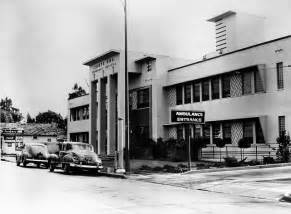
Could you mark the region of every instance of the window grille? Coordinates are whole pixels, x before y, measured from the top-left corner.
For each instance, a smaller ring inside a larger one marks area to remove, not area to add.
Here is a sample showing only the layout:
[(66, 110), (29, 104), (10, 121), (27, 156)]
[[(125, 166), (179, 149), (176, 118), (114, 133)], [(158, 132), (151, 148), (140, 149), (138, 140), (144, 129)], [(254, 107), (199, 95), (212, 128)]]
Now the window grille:
[(277, 87), (278, 89), (282, 89), (284, 88), (284, 84), (283, 69), (283, 62), (280, 62), (276, 64), (277, 72)]

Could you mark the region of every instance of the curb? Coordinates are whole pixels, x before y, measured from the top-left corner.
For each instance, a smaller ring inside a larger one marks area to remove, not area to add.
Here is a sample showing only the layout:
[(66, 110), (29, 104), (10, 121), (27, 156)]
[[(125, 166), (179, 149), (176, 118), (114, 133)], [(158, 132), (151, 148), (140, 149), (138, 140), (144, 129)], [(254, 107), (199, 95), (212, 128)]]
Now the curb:
[(250, 169), (256, 169), (273, 168), (280, 167), (291, 166), (291, 163), (282, 163), (278, 164), (272, 164), (264, 165), (250, 166), (234, 167), (220, 168), (210, 169), (192, 170), (187, 172), (181, 173), (184, 174), (189, 174), (202, 173), (215, 172), (230, 171), (234, 171)]
[(108, 177), (118, 178), (125, 179), (127, 178), (127, 176), (123, 174), (111, 173), (104, 172), (100, 172), (97, 174), (102, 175)]
[(1, 161), (9, 162), (14, 163), (16, 162), (11, 160), (10, 160), (2, 158), (1, 157)]

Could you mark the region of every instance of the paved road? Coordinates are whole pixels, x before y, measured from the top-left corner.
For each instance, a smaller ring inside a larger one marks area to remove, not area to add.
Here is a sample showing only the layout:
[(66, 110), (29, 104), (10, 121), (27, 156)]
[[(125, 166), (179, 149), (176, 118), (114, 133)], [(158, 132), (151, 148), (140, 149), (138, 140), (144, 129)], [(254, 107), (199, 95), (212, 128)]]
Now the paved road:
[(239, 196), (264, 199), (273, 201), (277, 201), (284, 193), (291, 192), (291, 166), (287, 166), (283, 167), (270, 168), (258, 169), (248, 169), (242, 170), (214, 172), (200, 173), (192, 172), (185, 174), (171, 174), (163, 175), (159, 174), (145, 175), (138, 175), (133, 177), (133, 179), (137, 180), (174, 186), (198, 190), (221, 193), (234, 196)]
[(72, 214), (76, 213), (80, 214), (93, 213), (128, 213), (132, 214), (145, 213), (222, 213), (262, 213), (266, 214), (271, 213), (290, 213), (291, 205), (272, 200), (238, 196), (184, 188), (167, 185), (156, 184), (132, 179), (120, 179), (104, 177), (99, 177), (87, 175), (65, 175), (61, 172), (51, 173), (44, 169), (16, 167), (15, 163), (5, 162), (1, 161), (0, 166), (0, 207), (1, 213), (19, 213), (24, 214), (39, 213), (43, 214), (52, 213), (68, 213)]

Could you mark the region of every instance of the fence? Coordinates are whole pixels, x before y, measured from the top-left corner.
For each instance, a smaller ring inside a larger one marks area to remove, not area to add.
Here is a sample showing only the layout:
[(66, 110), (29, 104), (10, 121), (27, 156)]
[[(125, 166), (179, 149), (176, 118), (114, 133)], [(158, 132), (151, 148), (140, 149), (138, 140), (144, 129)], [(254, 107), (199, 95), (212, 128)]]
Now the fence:
[(247, 158), (247, 160), (261, 160), (265, 157), (271, 157), (275, 158), (278, 147), (278, 144), (256, 144), (258, 145), (253, 145), (249, 148), (245, 149), (241, 149), (236, 145), (227, 145), (221, 149), (217, 147), (214, 145), (208, 145), (207, 147), (202, 149), (201, 154), (201, 159), (204, 160), (219, 160), (220, 158), (229, 157), (235, 157), (239, 159)]

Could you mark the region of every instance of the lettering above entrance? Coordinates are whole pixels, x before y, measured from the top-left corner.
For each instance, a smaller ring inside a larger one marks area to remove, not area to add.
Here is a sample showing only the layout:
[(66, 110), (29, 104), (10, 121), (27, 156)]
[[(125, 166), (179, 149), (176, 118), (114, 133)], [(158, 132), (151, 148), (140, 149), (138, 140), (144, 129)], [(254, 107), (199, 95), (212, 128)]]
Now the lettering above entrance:
[(174, 123), (187, 123), (200, 124), (204, 124), (205, 120), (205, 112), (199, 111), (188, 111), (176, 110), (172, 110), (171, 113), (171, 122)]
[(97, 68), (93, 68), (92, 71), (93, 76), (93, 80), (96, 80), (101, 77), (107, 76), (111, 74), (113, 74), (117, 72), (116, 67), (116, 62), (112, 62), (114, 63), (107, 64), (103, 66), (101, 66)]

